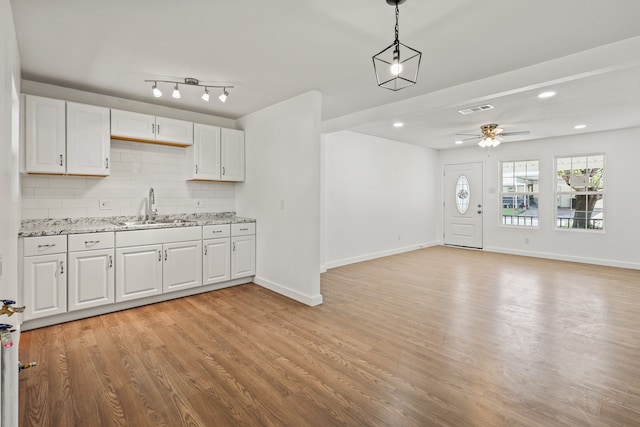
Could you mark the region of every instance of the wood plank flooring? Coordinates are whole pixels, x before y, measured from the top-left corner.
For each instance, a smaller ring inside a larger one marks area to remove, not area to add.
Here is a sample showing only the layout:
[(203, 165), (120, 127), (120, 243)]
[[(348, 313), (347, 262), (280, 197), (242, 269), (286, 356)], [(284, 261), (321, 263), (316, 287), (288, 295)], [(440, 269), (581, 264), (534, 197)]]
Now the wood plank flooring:
[(322, 278), (323, 305), (310, 308), (251, 284), (22, 333), (20, 353), (21, 361), (38, 361), (40, 365), (20, 373), (20, 426), (419, 426), (640, 426), (640, 271), (559, 262), (445, 247), (435, 247), (329, 270)]

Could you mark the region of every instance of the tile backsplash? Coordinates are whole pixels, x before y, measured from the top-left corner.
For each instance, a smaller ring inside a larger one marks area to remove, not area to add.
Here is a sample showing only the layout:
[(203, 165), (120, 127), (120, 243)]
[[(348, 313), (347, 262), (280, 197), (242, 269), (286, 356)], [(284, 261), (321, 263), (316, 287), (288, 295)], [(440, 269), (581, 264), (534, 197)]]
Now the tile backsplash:
[[(235, 210), (235, 183), (201, 182), (188, 182), (192, 166), (191, 149), (133, 142), (111, 140), (111, 176), (103, 178), (61, 176), (21, 175), (22, 197), (22, 219), (91, 217), (128, 215), (137, 215), (144, 212), (146, 200), (150, 186), (154, 188), (157, 209), (160, 214), (219, 212)], [(111, 210), (100, 210), (100, 201), (106, 202), (111, 206)]]

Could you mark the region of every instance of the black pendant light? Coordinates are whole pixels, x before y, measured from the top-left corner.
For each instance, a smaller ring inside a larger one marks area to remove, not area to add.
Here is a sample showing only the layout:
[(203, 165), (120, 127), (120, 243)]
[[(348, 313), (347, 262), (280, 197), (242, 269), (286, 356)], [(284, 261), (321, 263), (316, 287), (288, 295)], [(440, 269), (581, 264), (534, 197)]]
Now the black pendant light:
[(386, 3), (395, 7), (395, 16), (396, 20), (395, 31), (395, 39), (392, 44), (374, 56), (372, 58), (378, 86), (395, 91), (408, 87), (416, 83), (418, 74), (421, 57), (421, 52), (410, 47), (404, 44), (399, 41), (399, 27), (398, 23), (399, 15), (399, 5), (407, 0), (386, 0)]

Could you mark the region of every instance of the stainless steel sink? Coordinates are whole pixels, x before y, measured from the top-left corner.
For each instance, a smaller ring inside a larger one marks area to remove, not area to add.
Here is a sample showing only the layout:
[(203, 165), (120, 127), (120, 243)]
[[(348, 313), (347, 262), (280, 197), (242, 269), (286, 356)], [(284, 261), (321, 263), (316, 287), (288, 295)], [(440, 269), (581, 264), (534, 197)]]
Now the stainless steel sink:
[(118, 222), (114, 224), (124, 227), (151, 227), (159, 225), (174, 224), (195, 224), (195, 222), (187, 220), (179, 219), (157, 219), (153, 220), (138, 220)]

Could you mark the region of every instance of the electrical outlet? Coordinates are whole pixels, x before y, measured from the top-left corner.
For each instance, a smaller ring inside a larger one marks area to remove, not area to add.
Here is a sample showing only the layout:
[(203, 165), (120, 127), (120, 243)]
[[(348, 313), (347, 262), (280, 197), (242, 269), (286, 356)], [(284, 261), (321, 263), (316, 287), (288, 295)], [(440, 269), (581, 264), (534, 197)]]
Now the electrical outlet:
[(203, 208), (205, 207), (205, 203), (204, 200), (198, 199), (200, 200), (196, 200), (196, 208)]
[(110, 200), (105, 199), (103, 200), (99, 200), (99, 209), (102, 210), (112, 210), (112, 201)]

